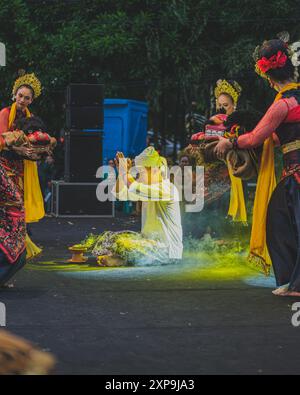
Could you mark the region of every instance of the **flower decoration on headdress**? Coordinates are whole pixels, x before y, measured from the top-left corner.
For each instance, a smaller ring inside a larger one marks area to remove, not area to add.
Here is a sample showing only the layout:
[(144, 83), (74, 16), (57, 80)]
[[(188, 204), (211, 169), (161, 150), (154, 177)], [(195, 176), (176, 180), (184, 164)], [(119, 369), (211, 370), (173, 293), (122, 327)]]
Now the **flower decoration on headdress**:
[(42, 90), (41, 84), (39, 80), (35, 75), (34, 73), (29, 74), (25, 74), (25, 70), (21, 70), (19, 73), (19, 77), (15, 82), (13, 87), (12, 94), (15, 95), (17, 91), (21, 86), (26, 85), (30, 86), (32, 89), (34, 93), (34, 98), (37, 98), (41, 93), (41, 88)]
[(217, 80), (217, 85), (214, 92), (215, 94), (216, 99), (218, 99), (221, 94), (226, 94), (230, 96), (233, 99), (234, 105), (237, 105), (238, 100), (241, 93), (242, 89), (239, 84), (235, 81), (234, 81), (230, 83), (228, 81), (224, 80)]
[(281, 68), (285, 66), (287, 59), (288, 58), (286, 54), (281, 51), (279, 51), (274, 55), (269, 58), (264, 57), (258, 60), (257, 62), (257, 66), (261, 71), (262, 73), (266, 73), (268, 70), (273, 69)]
[[(284, 67), (287, 61), (287, 59), (293, 55), (291, 49), (288, 44), (290, 37), (288, 32), (280, 32), (277, 36), (284, 44), (287, 50), (288, 54), (287, 56), (283, 51), (279, 51), (275, 54), (268, 58), (264, 57), (260, 58), (259, 52), (261, 47), (259, 46), (256, 47), (253, 54), (253, 57), (255, 61), (255, 70), (257, 74), (264, 78), (268, 79), (266, 72), (272, 69), (276, 69)], [(263, 41), (262, 47), (266, 45), (267, 41)]]

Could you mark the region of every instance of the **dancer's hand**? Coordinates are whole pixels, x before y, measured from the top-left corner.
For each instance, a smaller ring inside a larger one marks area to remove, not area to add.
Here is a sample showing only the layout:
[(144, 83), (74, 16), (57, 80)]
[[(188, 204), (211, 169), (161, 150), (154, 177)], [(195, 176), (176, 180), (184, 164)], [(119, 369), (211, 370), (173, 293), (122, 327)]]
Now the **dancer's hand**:
[(130, 170), (132, 166), (132, 162), (130, 158), (129, 158), (125, 158), (123, 153), (121, 152), (117, 152), (116, 158), (115, 160), (115, 164), (119, 167), (120, 158), (121, 160), (123, 159), (125, 160), (126, 159), (127, 163), (127, 171), (129, 171)]
[(229, 150), (232, 149), (233, 145), (232, 144), (229, 140), (225, 138), (220, 136), (219, 139), (219, 141), (214, 150), (219, 160), (220, 159), (224, 159)]
[(126, 159), (124, 156), (125, 155), (121, 152), (117, 152), (116, 158), (116, 162), (120, 176), (125, 175), (128, 173), (128, 167)]
[(116, 156), (114, 160), (116, 166), (119, 171), (119, 160), (121, 155), (124, 155), (120, 152), (117, 152)]
[(132, 162), (130, 158), (127, 158), (127, 165), (128, 173), (132, 167)]
[(190, 144), (185, 148), (185, 152), (190, 155), (192, 155), (196, 153), (197, 153), (198, 149), (199, 151), (199, 146), (197, 145)]
[(16, 153), (21, 156), (23, 157), (30, 158), (33, 156), (34, 152), (34, 150), (33, 149), (28, 147), (29, 146), (22, 146), (16, 147), (18, 146), (13, 146), (11, 149)]

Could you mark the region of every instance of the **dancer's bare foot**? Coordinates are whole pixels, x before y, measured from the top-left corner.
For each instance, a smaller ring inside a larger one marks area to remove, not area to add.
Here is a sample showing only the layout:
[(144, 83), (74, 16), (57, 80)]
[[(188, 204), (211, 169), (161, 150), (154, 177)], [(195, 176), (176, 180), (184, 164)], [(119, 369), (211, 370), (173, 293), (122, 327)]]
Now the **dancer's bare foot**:
[(281, 287), (280, 287), (272, 291), (273, 294), (277, 296), (283, 296), (287, 291), (288, 293), (288, 285), (286, 285)]
[(300, 297), (300, 292), (294, 291), (286, 291), (286, 292), (280, 295), (281, 296), (289, 296)]

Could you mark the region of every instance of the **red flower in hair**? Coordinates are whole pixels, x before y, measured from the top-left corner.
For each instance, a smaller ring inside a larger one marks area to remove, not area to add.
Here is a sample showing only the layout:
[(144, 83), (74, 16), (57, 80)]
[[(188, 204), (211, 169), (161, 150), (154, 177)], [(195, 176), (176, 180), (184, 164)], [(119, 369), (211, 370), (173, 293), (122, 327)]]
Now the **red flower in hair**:
[(277, 54), (276, 54), (272, 56), (268, 59), (265, 57), (257, 61), (257, 65), (260, 70), (264, 73), (271, 69), (275, 69), (283, 67), (286, 63), (287, 59), (287, 55), (282, 52), (283, 51), (278, 51)]

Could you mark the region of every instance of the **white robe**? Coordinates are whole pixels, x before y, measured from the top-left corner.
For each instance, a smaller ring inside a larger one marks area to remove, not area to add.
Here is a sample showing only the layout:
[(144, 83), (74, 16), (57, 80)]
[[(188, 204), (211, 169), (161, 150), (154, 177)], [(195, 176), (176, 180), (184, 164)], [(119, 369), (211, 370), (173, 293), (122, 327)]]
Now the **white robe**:
[(179, 203), (179, 196), (177, 188), (166, 178), (162, 182), (149, 185), (134, 181), (128, 189), (125, 185), (119, 193), (116, 193), (114, 187), (113, 194), (120, 200), (125, 200), (142, 201), (142, 227), (141, 231), (143, 236), (147, 238), (153, 238), (159, 240), (167, 249), (169, 259), (182, 259), (183, 244), (182, 243), (182, 231), (180, 210)]

